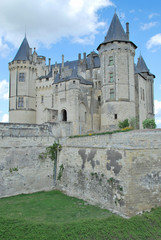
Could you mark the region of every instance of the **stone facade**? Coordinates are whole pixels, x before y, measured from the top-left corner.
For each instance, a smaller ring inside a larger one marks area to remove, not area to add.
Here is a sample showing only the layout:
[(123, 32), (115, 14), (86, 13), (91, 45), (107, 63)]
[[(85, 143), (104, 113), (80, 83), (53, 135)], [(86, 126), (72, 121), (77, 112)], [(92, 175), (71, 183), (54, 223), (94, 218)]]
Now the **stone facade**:
[[(25, 193), (30, 193), (40, 191), (47, 191), (56, 188), (65, 192), (69, 195), (78, 197), (87, 201), (118, 213), (124, 216), (128, 217), (161, 205), (161, 130), (150, 130), (134, 131), (109, 135), (103, 135), (72, 138), (63, 138), (57, 137), (60, 133), (57, 126), (50, 124), (43, 125), (7, 124), (0, 124), (0, 197), (5, 197)], [(51, 160), (47, 158), (43, 160), (39, 158), (39, 154), (45, 151), (45, 148), (52, 145), (58, 138), (62, 146), (62, 150), (58, 152), (57, 163), (55, 166)], [(53, 176), (54, 168), (56, 173)]]
[(78, 60), (64, 62), (64, 55), (62, 55), (62, 63), (51, 64), (51, 58), (46, 66), (46, 58), (37, 54), (35, 48), (33, 53), (25, 37), (13, 61), (9, 63), (10, 78), (9, 113), (9, 121), (12, 123), (21, 123), (42, 124), (48, 122), (71, 122), (72, 126), (72, 134), (79, 134), (93, 131), (97, 132), (112, 129), (116, 129), (119, 121), (122, 121), (127, 118), (135, 118), (139, 121), (138, 128), (142, 128), (142, 121), (147, 118), (154, 118), (154, 110), (153, 81), (155, 75), (151, 74), (141, 55), (138, 60), (137, 67), (134, 63), (136, 45), (129, 40), (129, 29), (127, 24), (126, 34), (122, 27), (116, 13), (115, 13), (104, 41), (97, 47), (98, 53), (92, 52), (86, 56), (86, 52), (81, 58), (81, 54), (78, 55)]

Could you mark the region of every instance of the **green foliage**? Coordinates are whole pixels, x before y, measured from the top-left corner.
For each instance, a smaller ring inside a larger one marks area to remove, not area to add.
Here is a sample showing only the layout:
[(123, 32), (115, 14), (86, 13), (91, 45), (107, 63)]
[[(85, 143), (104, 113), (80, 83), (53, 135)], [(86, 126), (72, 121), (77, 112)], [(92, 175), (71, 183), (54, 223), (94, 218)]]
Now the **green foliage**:
[(0, 199), (0, 210), (1, 215), (0, 220), (0, 239), (9, 240), (14, 240), (18, 239), (23, 240), (47, 240), (51, 239), (58, 240), (101, 240), (105, 239), (112, 240), (131, 240), (129, 239), (142, 240), (161, 239), (161, 208), (154, 209), (150, 213), (146, 213), (133, 217), (130, 219), (125, 219), (100, 208), (88, 205), (83, 201), (65, 195), (58, 191), (53, 191), (49, 192), (44, 192), (27, 195), (21, 195), (13, 197)]
[(10, 173), (15, 172), (13, 171), (18, 171), (18, 166), (14, 168), (11, 168), (9, 169)]
[(47, 147), (45, 152), (41, 153), (39, 156), (40, 159), (43, 160), (47, 158), (48, 157), (55, 163), (57, 156), (57, 151), (62, 149), (62, 146), (58, 143), (60, 142), (56, 143), (58, 142), (53, 142), (55, 143), (51, 146)]
[(123, 120), (125, 121), (119, 121), (118, 127), (121, 129), (124, 128), (129, 127), (129, 124), (128, 119)]
[(131, 128), (127, 128), (129, 129), (122, 129), (111, 131), (96, 133), (87, 134), (81, 135), (77, 135), (71, 136), (68, 138), (72, 138), (85, 137), (90, 136), (105, 135), (109, 135), (117, 133), (130, 131), (134, 129)]
[(144, 130), (145, 128), (150, 129), (155, 129), (156, 128), (156, 124), (154, 119), (150, 119), (148, 118), (146, 119), (142, 122)]
[(64, 170), (64, 168), (63, 164), (61, 164), (59, 170), (58, 178), (56, 179), (61, 180), (62, 175)]
[(116, 180), (112, 177), (108, 179), (107, 182), (110, 183), (115, 183)]

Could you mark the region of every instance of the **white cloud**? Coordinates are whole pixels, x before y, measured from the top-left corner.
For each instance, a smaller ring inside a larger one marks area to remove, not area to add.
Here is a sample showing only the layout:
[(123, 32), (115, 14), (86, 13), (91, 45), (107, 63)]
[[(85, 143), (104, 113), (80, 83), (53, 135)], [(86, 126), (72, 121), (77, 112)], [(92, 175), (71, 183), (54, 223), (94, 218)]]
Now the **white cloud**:
[(0, 122), (8, 122), (9, 121), (9, 117), (8, 114), (4, 114), (2, 118), (2, 121)]
[(26, 32), (31, 46), (38, 46), (43, 45), (47, 47), (55, 43), (64, 37), (67, 37), (75, 41), (81, 38), (82, 40), (84, 36), (90, 44), (93, 40), (95, 35), (98, 31), (99, 28), (105, 25), (105, 23), (99, 19), (98, 12), (101, 8), (105, 7), (114, 6), (111, 0), (65, 0), (27, 0), (8, 0), (6, 1), (1, 1), (0, 28), (0, 38), (4, 38), (4, 44), (11, 43), (16, 47), (19, 47), (25, 34), (25, 25), (26, 27)]
[(135, 13), (135, 10), (133, 9), (128, 12), (132, 13)]
[(0, 99), (7, 100), (8, 100), (9, 96), (9, 84), (6, 80), (2, 80), (1, 82), (0, 80)]
[(156, 100), (154, 101), (155, 109), (155, 114), (160, 114), (161, 116), (161, 101)]
[(157, 13), (152, 13), (150, 14), (149, 14), (148, 18), (151, 19), (154, 17), (161, 15)]
[(155, 46), (161, 46), (161, 33), (157, 34), (150, 38), (150, 39), (147, 43), (146, 45), (148, 50), (149, 49), (150, 49)]
[(10, 50), (8, 46), (4, 41), (2, 37), (0, 37), (0, 54), (2, 57), (6, 57), (8, 54)]
[(149, 23), (144, 24), (141, 26), (141, 30), (144, 30), (142, 31), (147, 30), (155, 26), (156, 26), (157, 22), (151, 22)]
[(161, 101), (156, 100), (154, 101), (155, 111), (155, 117), (156, 123), (158, 128), (161, 128)]

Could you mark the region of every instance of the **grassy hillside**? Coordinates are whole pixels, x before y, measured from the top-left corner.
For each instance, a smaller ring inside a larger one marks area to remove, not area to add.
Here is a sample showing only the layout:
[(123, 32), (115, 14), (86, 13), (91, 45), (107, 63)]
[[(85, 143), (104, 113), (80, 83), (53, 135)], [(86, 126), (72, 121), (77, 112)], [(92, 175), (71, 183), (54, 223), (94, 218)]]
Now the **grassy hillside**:
[(60, 240), (64, 239), (65, 240), (71, 239), (75, 240), (79, 239), (86, 240), (86, 239), (97, 240), (121, 239), (125, 240), (138, 239), (142, 240), (146, 239), (157, 240), (161, 239), (161, 208), (157, 208), (149, 213), (145, 213), (141, 216), (137, 216), (127, 220), (113, 214), (108, 211), (87, 204), (83, 201), (73, 198), (67, 196), (58, 191), (53, 191), (49, 192), (44, 192), (27, 195), (21, 195), (8, 198), (0, 199), (0, 239), (3, 240)]

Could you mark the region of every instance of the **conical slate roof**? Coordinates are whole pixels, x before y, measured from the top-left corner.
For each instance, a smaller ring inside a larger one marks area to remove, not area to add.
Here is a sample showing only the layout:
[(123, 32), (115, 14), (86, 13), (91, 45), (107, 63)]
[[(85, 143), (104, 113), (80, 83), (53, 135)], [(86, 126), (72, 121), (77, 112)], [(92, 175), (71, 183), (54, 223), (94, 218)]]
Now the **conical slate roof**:
[(138, 73), (145, 73), (149, 72), (149, 69), (148, 69), (146, 64), (142, 56), (140, 54), (140, 58), (139, 56), (137, 64), (137, 69)]
[(98, 46), (97, 50), (99, 50), (99, 48), (100, 46), (110, 42), (116, 41), (129, 42), (134, 45), (135, 48), (137, 48), (137, 47), (133, 42), (129, 41), (128, 37), (124, 30), (116, 13), (114, 15), (111, 23), (106, 36), (104, 41)]
[(14, 59), (13, 60), (13, 61), (22, 60), (29, 60), (29, 49), (30, 49), (26, 36), (25, 37), (16, 55)]
[(104, 43), (110, 42), (115, 40), (128, 41), (128, 38), (124, 30), (116, 13), (114, 15), (108, 31), (104, 41)]

